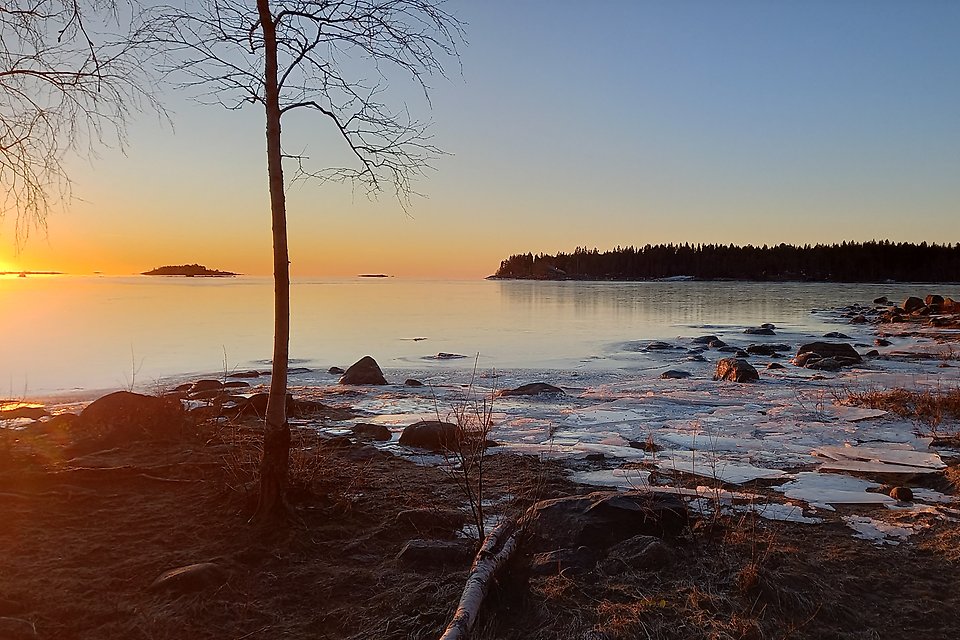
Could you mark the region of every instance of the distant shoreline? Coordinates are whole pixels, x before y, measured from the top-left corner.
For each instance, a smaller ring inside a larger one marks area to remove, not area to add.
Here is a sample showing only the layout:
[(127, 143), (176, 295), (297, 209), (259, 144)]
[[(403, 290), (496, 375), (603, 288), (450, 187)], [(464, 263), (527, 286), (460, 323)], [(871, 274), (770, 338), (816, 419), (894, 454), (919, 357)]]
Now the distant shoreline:
[(604, 278), (565, 276), (566, 277), (500, 276), (493, 274), (483, 279), (494, 281), (526, 281), (559, 282), (601, 283), (610, 282), (637, 282), (660, 283), (693, 282), (703, 283), (720, 282), (765, 283), (835, 284), (861, 284), (890, 285), (919, 283), (920, 284), (960, 284), (960, 280), (895, 280), (891, 279), (879, 280), (817, 279), (781, 278), (706, 278), (690, 276), (655, 278), (630, 278), (612, 277)]

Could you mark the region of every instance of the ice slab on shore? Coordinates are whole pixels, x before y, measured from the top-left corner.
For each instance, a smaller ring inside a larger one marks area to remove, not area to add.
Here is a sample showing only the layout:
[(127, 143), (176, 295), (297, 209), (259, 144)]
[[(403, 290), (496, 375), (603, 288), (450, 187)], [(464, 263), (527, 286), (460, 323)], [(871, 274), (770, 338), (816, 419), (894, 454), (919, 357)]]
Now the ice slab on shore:
[(946, 466), (938, 454), (897, 447), (832, 446), (822, 446), (815, 449), (814, 453), (838, 462), (857, 461), (880, 463), (891, 465), (915, 467), (914, 472), (943, 470)]
[(813, 506), (835, 511), (833, 504), (891, 504), (897, 501), (884, 493), (868, 492), (868, 489), (878, 489), (882, 486), (873, 482), (839, 474), (826, 474), (815, 472), (801, 472), (790, 482), (775, 488), (789, 498), (803, 501)]
[(571, 475), (571, 480), (581, 484), (615, 487), (625, 489), (636, 489), (649, 486), (650, 472), (642, 469), (616, 469), (612, 470), (585, 471), (576, 472)]
[(776, 479), (786, 477), (786, 473), (781, 470), (760, 467), (748, 464), (721, 459), (710, 459), (700, 455), (700, 460), (682, 454), (693, 452), (674, 452), (665, 458), (661, 457), (657, 458), (657, 465), (660, 470), (665, 472), (674, 471), (713, 479), (730, 484), (741, 484), (760, 479)]
[(843, 517), (843, 521), (856, 532), (854, 537), (870, 541), (878, 545), (888, 544), (897, 546), (915, 532), (913, 528), (902, 526), (863, 516), (852, 515)]

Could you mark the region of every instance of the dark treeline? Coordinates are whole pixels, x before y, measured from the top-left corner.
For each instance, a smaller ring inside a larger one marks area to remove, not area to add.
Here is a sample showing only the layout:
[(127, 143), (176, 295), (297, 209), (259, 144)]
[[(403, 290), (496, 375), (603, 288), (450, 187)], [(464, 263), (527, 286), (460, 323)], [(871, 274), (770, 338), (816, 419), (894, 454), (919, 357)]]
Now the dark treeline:
[(887, 241), (872, 241), (863, 243), (850, 242), (828, 245), (807, 245), (745, 246), (701, 244), (631, 246), (602, 252), (596, 249), (578, 248), (571, 254), (544, 255), (522, 254), (514, 255), (503, 261), (495, 276), (500, 278), (523, 279), (628, 280), (642, 280), (684, 276), (706, 279), (827, 281), (852, 282), (913, 281), (960, 281), (960, 244), (894, 243)]

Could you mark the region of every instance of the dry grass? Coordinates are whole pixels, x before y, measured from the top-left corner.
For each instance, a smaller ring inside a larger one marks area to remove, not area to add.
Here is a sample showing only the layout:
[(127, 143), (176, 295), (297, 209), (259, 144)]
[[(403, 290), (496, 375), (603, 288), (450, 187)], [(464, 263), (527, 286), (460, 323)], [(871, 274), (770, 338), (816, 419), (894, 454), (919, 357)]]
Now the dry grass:
[(960, 388), (946, 390), (920, 391), (897, 388), (899, 389), (868, 391), (848, 391), (841, 401), (846, 404), (884, 410), (927, 426), (933, 431), (945, 426), (950, 421), (960, 421)]

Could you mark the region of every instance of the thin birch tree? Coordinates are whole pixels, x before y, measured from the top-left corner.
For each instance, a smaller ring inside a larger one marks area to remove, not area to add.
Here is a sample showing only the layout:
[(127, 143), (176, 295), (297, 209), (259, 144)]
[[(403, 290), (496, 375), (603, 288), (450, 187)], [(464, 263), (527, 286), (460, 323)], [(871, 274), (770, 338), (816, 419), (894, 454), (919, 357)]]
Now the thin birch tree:
[[(268, 182), (272, 225), (275, 302), (272, 374), (265, 420), (263, 451), (260, 464), (260, 493), (254, 521), (270, 520), (284, 513), (290, 441), (286, 407), (289, 336), (290, 281), (285, 188), (293, 181), (307, 179), (347, 181), (373, 194), (389, 189), (404, 205), (412, 193), (412, 184), (441, 152), (431, 141), (426, 124), (412, 117), (404, 104), (387, 104), (390, 80), (403, 76), (428, 96), (428, 78), (444, 74), (444, 62), (458, 59), (457, 46), (462, 40), (462, 24), (446, 10), (444, 0), (203, 0), (182, 5), (157, 7), (151, 29), (156, 44), (168, 53), (171, 67), (185, 76), (181, 83), (197, 90), (199, 99), (234, 110), (254, 104), (264, 108)], [(303, 154), (285, 151), (281, 123), (292, 112), (309, 112), (336, 132), (351, 160), (342, 166), (313, 168)]]

